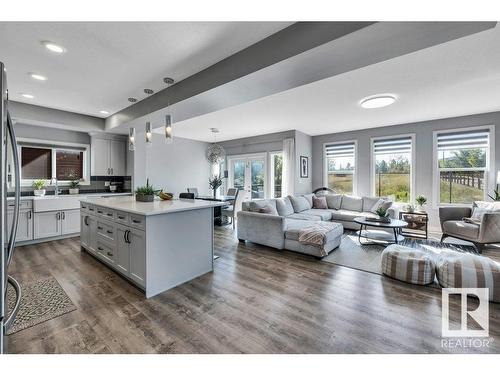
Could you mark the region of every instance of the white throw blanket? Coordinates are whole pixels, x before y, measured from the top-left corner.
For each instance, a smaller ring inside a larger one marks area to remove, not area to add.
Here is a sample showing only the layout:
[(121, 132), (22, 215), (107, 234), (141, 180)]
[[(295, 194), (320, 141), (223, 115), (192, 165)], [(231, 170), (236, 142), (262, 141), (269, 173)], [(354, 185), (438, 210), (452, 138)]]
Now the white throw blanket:
[(328, 232), (329, 232), (335, 228), (334, 224), (326, 222), (316, 222), (309, 226), (303, 228), (299, 230), (299, 243), (305, 244), (323, 248), (327, 240), (326, 236)]

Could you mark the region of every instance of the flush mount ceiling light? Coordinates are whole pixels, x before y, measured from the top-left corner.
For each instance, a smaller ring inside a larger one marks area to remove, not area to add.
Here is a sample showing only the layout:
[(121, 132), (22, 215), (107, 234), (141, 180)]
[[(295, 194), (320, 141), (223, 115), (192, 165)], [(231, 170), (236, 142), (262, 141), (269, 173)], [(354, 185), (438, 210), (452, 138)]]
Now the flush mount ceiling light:
[(33, 95), (25, 93), (22, 93), (21, 96), (28, 99), (33, 99), (34, 97)]
[(108, 115), (109, 113), (109, 112), (105, 110), (101, 110), (99, 111), (101, 114)]
[(388, 106), (392, 104), (396, 101), (396, 97), (393, 95), (387, 94), (383, 94), (381, 95), (377, 95), (368, 97), (361, 100), (360, 103), (361, 107), (368, 109), (380, 108)]
[(34, 73), (30, 73), (30, 77), (33, 79), (41, 81), (46, 81), (47, 79), (48, 78), (44, 76), (39, 74)]
[(42, 43), (45, 47), (47, 49), (52, 52), (60, 54), (65, 52), (66, 51), (65, 48), (54, 43), (49, 41), (43, 41)]

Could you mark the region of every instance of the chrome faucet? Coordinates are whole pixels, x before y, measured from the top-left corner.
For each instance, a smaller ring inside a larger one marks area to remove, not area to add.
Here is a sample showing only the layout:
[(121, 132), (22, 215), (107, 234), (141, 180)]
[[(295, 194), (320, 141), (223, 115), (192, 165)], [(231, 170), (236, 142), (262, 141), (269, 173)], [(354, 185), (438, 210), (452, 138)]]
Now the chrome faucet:
[(54, 193), (57, 197), (60, 193), (58, 186), (58, 182), (57, 178), (55, 178), (51, 180), (51, 184), (54, 184), (55, 186)]

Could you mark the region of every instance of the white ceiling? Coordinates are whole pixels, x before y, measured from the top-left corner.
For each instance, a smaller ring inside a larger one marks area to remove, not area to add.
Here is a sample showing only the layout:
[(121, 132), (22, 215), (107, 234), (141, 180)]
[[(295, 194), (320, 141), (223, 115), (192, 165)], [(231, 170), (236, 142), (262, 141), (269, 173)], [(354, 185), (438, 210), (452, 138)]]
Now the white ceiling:
[[(218, 141), (294, 129), (313, 135), (353, 130), (494, 111), (500, 110), (500, 28), (497, 24), (496, 28), (356, 70), (243, 104), (177, 123), (174, 128), (176, 136), (207, 141), (213, 140), (208, 128), (215, 127), (220, 129)], [(399, 99), (394, 105), (384, 108), (367, 110), (360, 107), (358, 102), (364, 97), (380, 93), (391, 93), (397, 95)]]
[[(140, 100), (147, 96), (143, 92), (144, 87), (157, 91), (166, 87), (162, 78), (170, 77), (178, 81), (190, 76), (288, 26), (291, 22), (107, 22), (64, 23), (50, 22), (0, 22), (0, 59), (6, 66), (8, 73), (9, 96), (12, 100), (101, 117), (100, 110), (105, 110), (112, 114), (130, 105), (126, 98), (134, 97)], [(46, 39), (67, 48), (67, 52), (61, 55), (49, 52), (40, 43)], [(29, 73), (39, 73), (49, 78), (46, 82), (36, 81), (29, 77)], [(24, 99), (20, 93), (34, 94), (34, 99)]]

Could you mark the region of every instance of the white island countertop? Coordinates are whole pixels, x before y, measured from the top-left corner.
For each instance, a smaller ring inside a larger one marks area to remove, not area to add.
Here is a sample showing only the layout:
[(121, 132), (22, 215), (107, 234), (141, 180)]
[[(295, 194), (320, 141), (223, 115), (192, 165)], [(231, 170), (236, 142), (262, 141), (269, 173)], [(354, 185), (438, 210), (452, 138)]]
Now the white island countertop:
[(176, 212), (200, 209), (206, 208), (223, 206), (227, 205), (227, 202), (208, 201), (204, 200), (176, 199), (164, 201), (156, 199), (152, 202), (140, 202), (136, 201), (134, 196), (125, 196), (127, 197), (87, 198), (82, 199), (80, 201), (99, 206), (136, 214), (145, 216), (166, 214)]

